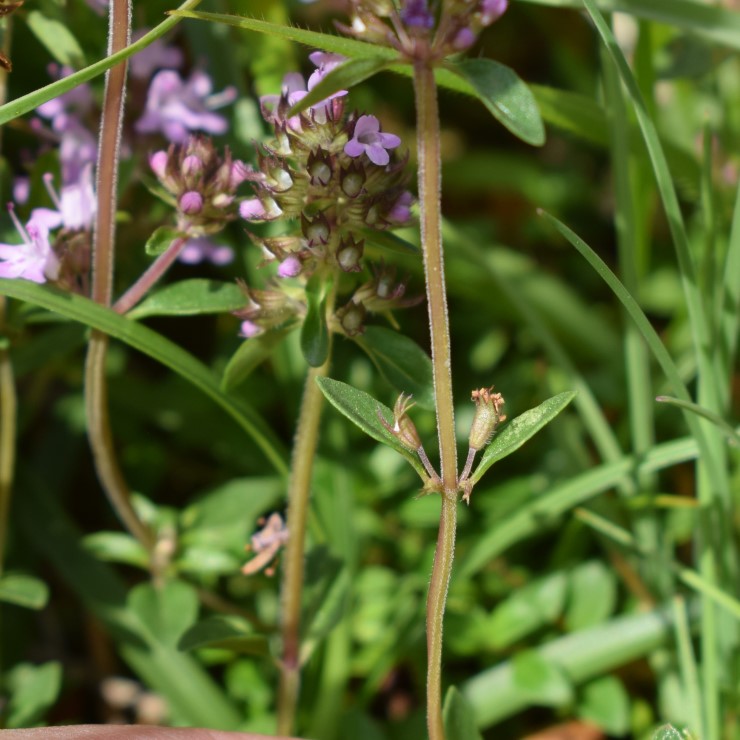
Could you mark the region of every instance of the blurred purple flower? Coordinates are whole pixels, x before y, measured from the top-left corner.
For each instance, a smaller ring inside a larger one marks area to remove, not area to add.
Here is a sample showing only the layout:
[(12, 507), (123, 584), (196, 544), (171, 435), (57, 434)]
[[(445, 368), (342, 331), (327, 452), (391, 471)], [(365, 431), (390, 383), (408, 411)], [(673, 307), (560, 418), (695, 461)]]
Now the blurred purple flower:
[(86, 0), (87, 4), (94, 10), (99, 14), (103, 14), (107, 9), (109, 5), (109, 0)]
[(481, 0), (480, 10), (479, 10), (482, 23), (487, 26), (491, 24), (504, 14), (508, 6), (508, 0)]
[(25, 228), (20, 224), (11, 204), (9, 210), (11, 218), (24, 243), (18, 245), (0, 244), (0, 277), (7, 278), (21, 278), (37, 283), (44, 283), (49, 279), (54, 280), (59, 276), (60, 265), (49, 241), (49, 228), (42, 217), (38, 219), (31, 218), (27, 223)]
[(245, 200), (241, 202), (239, 209), (240, 214), (243, 219), (250, 221), (265, 221), (275, 219), (282, 215), (282, 211), (273, 199), (265, 199), (265, 203), (260, 198), (254, 197)]
[(294, 255), (290, 255), (281, 262), (278, 268), (278, 276), (282, 278), (290, 278), (298, 276), (300, 274), (302, 267), (300, 259)]
[[(129, 69), (132, 77), (140, 79), (148, 79), (157, 69), (179, 69), (182, 65), (184, 60), (182, 51), (178, 47), (169, 46), (161, 39), (157, 39), (143, 50), (133, 55), (129, 61)], [(150, 30), (145, 28), (136, 31), (132, 36), (132, 42), (137, 41)]]
[(363, 115), (356, 122), (353, 136), (344, 147), (344, 152), (351, 157), (359, 157), (365, 152), (372, 163), (383, 167), (388, 164), (390, 159), (387, 150), (395, 148), (400, 145), (401, 141), (399, 137), (393, 134), (381, 133), (378, 119), (371, 115)]
[(263, 333), (263, 329), (259, 325), (254, 322), (249, 320), (246, 320), (241, 323), (239, 335), (245, 338), (253, 338)]
[[(70, 126), (79, 123), (79, 118), (85, 115), (92, 109), (94, 101), (91, 89), (87, 83), (83, 83), (62, 94), (42, 104), (36, 108), (36, 112), (41, 116), (51, 121), (52, 128), (57, 132), (62, 133)], [(57, 80), (62, 79), (72, 74), (74, 70), (67, 66), (59, 67), (53, 63), (49, 68), (50, 75)]]
[(428, 8), (427, 0), (406, 0), (401, 15), (402, 20), (406, 26), (427, 29), (432, 29), (436, 21)]
[(62, 186), (61, 193), (57, 194), (52, 184), (53, 176), (49, 173), (44, 174), (44, 183), (57, 210), (42, 208), (36, 208), (31, 213), (31, 220), (43, 222), (49, 230), (62, 226), (70, 230), (88, 230), (92, 228), (97, 206), (97, 201), (94, 189), (92, 164), (87, 164), (83, 169), (77, 181)]
[(215, 265), (220, 266), (224, 266), (232, 262), (234, 258), (234, 252), (230, 247), (213, 243), (208, 237), (197, 237), (189, 240), (184, 247), (179, 256), (179, 260), (184, 263), (192, 265), (198, 264), (204, 262), (210, 262)]
[(236, 89), (227, 88), (219, 94), (211, 95), (212, 85), (210, 77), (202, 71), (194, 71), (185, 82), (175, 70), (162, 70), (155, 75), (150, 84), (145, 112), (134, 126), (139, 133), (150, 133), (161, 132), (170, 141), (176, 143), (185, 143), (191, 131), (201, 130), (211, 134), (221, 134), (226, 132), (229, 124), (224, 117), (213, 112), (213, 110), (233, 102), (236, 97)]

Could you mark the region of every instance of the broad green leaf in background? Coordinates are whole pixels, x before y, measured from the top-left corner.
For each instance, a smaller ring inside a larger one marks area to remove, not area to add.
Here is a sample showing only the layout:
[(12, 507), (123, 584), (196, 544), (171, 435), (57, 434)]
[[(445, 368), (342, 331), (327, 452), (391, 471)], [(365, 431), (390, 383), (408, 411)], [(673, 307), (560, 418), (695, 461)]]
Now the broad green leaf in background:
[(23, 280), (0, 279), (0, 295), (5, 295), (29, 302), (87, 325), (124, 342), (162, 363), (202, 390), (227, 411), (252, 438), (278, 472), (283, 473), (287, 471), (286, 456), (282, 445), (265, 421), (246, 403), (223, 392), (217, 380), (211, 371), (185, 350), (156, 332), (86, 298)]
[(365, 239), (367, 245), (374, 245), (395, 253), (405, 255), (413, 254), (420, 256), (421, 252), (418, 246), (409, 242), (390, 231), (381, 231), (377, 229), (363, 228), (359, 230)]
[(57, 660), (38, 665), (23, 663), (15, 666), (9, 673), (6, 680), (10, 693), (10, 699), (5, 710), (5, 726), (9, 729), (32, 727), (42, 719), (45, 713), (57, 700), (62, 685), (62, 666)]
[(451, 686), (446, 693), (443, 710), (444, 725), (447, 740), (483, 740), (479, 731), (471, 708), (464, 697), (455, 686)]
[(448, 69), (468, 82), (474, 90), (476, 95), (497, 120), (516, 136), (529, 144), (540, 146), (545, 142), (544, 126), (534, 97), (531, 91), (515, 72), (508, 67), (491, 59), (478, 58), (447, 65)]
[(606, 676), (595, 679), (583, 687), (580, 699), (578, 703), (578, 714), (584, 720), (594, 724), (602, 729), (606, 734), (620, 737), (628, 735), (630, 727), (630, 704), (629, 697), (621, 681), (614, 676)]
[(516, 654), (512, 661), (513, 667), (513, 680), (515, 685), (527, 698), (531, 704), (558, 707), (571, 703), (574, 697), (573, 687), (564, 671), (556, 662), (548, 660), (543, 654), (535, 650), (526, 650)]
[(501, 433), (497, 434), (486, 449), (471, 478), (471, 483), (476, 483), (493, 464), (514, 452), (558, 415), (572, 400), (576, 395), (572, 390), (555, 396), (515, 418), (505, 426)]
[(325, 363), (329, 354), (329, 333), (326, 318), (326, 306), (325, 299), (320, 299), (315, 292), (307, 291), (307, 312), (301, 328), (300, 341), (301, 349), (306, 362), (312, 367), (319, 367)]
[(341, 90), (348, 90), (373, 76), (384, 69), (388, 68), (392, 62), (386, 57), (381, 56), (377, 57), (352, 59), (339, 65), (328, 74), (304, 97), (289, 110), (288, 115), (296, 115), (314, 104), (327, 99), (331, 95)]
[(367, 434), (378, 441), (390, 446), (406, 458), (424, 480), (427, 476), (422, 465), (416, 456), (400, 444), (392, 434), (383, 426), (378, 417), (379, 412), (389, 425), (393, 425), (393, 411), (368, 394), (339, 381), (328, 378), (320, 377), (315, 380), (325, 396), (331, 404)]
[(237, 283), (197, 278), (178, 281), (162, 288), (148, 296), (127, 314), (128, 318), (137, 320), (145, 317), (162, 315), (175, 316), (230, 312), (243, 307), (247, 299)]
[(39, 10), (31, 10), (26, 17), (26, 23), (31, 31), (61, 65), (65, 65), (74, 69), (85, 65), (85, 58), (84, 53), (68, 25), (57, 19), (49, 17)]
[(192, 626), (183, 634), (178, 643), (178, 649), (186, 651), (202, 648), (217, 648), (264, 657), (270, 655), (268, 639), (265, 635), (255, 633), (252, 627), (243, 619), (234, 615), (220, 615), (205, 619)]
[(368, 355), (384, 378), (399, 391), (413, 395), (414, 400), (421, 408), (429, 410), (434, 408), (433, 372), (430, 358), (426, 352), (410, 338), (400, 333), (384, 327), (368, 326), (364, 334), (355, 337), (355, 341)]
[(564, 617), (566, 628), (574, 632), (600, 623), (608, 618), (613, 612), (617, 598), (617, 582), (613, 571), (600, 560), (593, 560), (578, 564), (569, 573), (567, 604)]
[(128, 598), (128, 605), (131, 610), (161, 643), (170, 646), (175, 646), (185, 631), (195, 622), (198, 612), (198, 597), (193, 587), (181, 581), (170, 580), (162, 584), (144, 583), (133, 588)]
[(169, 226), (159, 226), (150, 236), (145, 245), (145, 253), (149, 256), (156, 257), (163, 253), (170, 245), (174, 240), (183, 236), (183, 234), (173, 227)]
[(7, 573), (0, 577), (0, 601), (31, 609), (42, 609), (48, 601), (49, 593), (47, 585), (37, 578), (21, 574)]

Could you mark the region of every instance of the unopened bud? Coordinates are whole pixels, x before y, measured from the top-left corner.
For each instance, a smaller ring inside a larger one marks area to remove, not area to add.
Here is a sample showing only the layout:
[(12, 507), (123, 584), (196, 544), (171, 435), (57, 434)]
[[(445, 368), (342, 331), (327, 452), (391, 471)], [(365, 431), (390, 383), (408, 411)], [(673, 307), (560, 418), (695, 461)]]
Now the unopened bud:
[(364, 243), (364, 239), (357, 242), (350, 235), (346, 240), (342, 240), (336, 254), (337, 261), (341, 269), (345, 272), (357, 272), (361, 270), (360, 261), (363, 255)]
[(182, 195), (179, 202), (180, 210), (187, 215), (193, 215), (201, 212), (203, 208), (203, 197), (198, 191), (188, 191)]
[(366, 316), (366, 310), (364, 305), (355, 303), (351, 300), (347, 305), (336, 312), (336, 316), (343, 331), (349, 336), (355, 336), (364, 332), (364, 324)]
[(302, 214), (302, 230), (309, 246), (315, 247), (321, 244), (327, 244), (330, 234), (330, 226), (326, 218), (323, 214), (318, 214), (311, 222)]
[(363, 188), (366, 178), (365, 172), (361, 167), (357, 167), (353, 164), (343, 175), (341, 182), (341, 187), (344, 194), (350, 198), (355, 198), (360, 194)]
[(476, 409), (470, 432), (469, 441), (470, 449), (477, 451), (486, 446), (490, 440), (498, 424), (507, 418), (501, 413), (504, 403), (503, 396), (499, 393), (493, 393), (493, 387), (488, 389), (484, 388), (472, 391), (472, 399), (476, 404)]

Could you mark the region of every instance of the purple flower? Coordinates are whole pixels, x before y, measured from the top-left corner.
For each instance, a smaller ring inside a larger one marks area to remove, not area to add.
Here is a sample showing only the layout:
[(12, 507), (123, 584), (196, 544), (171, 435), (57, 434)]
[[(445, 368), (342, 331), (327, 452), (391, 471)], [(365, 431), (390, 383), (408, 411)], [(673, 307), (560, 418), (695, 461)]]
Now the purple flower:
[(211, 95), (212, 87), (211, 79), (203, 71), (195, 71), (185, 82), (175, 70), (162, 70), (153, 77), (149, 88), (145, 112), (135, 125), (136, 130), (140, 133), (162, 132), (166, 138), (175, 143), (185, 143), (191, 131), (200, 130), (213, 134), (224, 134), (228, 127), (228, 122), (224, 117), (213, 112), (217, 108), (232, 102), (236, 96), (236, 89), (227, 87), (221, 94)]
[(404, 191), (398, 198), (387, 215), (388, 219), (400, 224), (406, 223), (410, 219), (411, 215), (410, 207), (413, 202), (413, 195), (408, 191)]
[(197, 237), (188, 241), (179, 255), (179, 260), (184, 263), (194, 265), (207, 261), (218, 266), (223, 266), (232, 262), (234, 258), (234, 252), (230, 247), (213, 243), (208, 237)]
[(435, 23), (434, 17), (428, 9), (427, 0), (406, 0), (401, 15), (402, 20), (406, 26), (427, 29), (432, 29)]
[(452, 43), (454, 48), (459, 51), (463, 51), (472, 46), (476, 39), (475, 33), (469, 27), (464, 27), (459, 30), (455, 36)]
[(183, 193), (179, 201), (179, 207), (182, 212), (187, 215), (192, 215), (200, 213), (203, 210), (204, 202), (202, 195), (196, 191), (188, 191)]
[[(166, 45), (162, 39), (157, 39), (141, 51), (132, 56), (129, 61), (129, 67), (132, 77), (140, 79), (147, 79), (158, 69), (179, 69), (183, 63), (183, 52), (178, 48)], [(133, 34), (132, 41), (137, 41), (148, 32), (148, 29), (140, 29)]]
[(49, 239), (49, 229), (42, 219), (30, 219), (24, 228), (18, 220), (11, 205), (9, 205), (10, 216), (24, 243), (18, 245), (0, 244), (0, 277), (7, 278), (20, 278), (39, 283), (45, 283), (48, 279), (55, 280), (59, 274), (60, 264), (52, 249)]
[(365, 152), (372, 163), (383, 167), (388, 164), (390, 159), (387, 150), (395, 148), (400, 145), (401, 139), (396, 135), (380, 132), (380, 125), (378, 119), (371, 115), (363, 115), (356, 122), (353, 136), (344, 147), (344, 152), (351, 157), (359, 157)]
[(480, 11), (481, 22), (486, 26), (491, 24), (499, 18), (506, 10), (508, 6), (508, 0), (481, 0)]
[(300, 259), (294, 255), (290, 255), (281, 262), (278, 268), (278, 276), (282, 278), (290, 278), (298, 276), (300, 274), (302, 267)]
[(246, 320), (241, 323), (240, 330), (240, 336), (247, 338), (253, 338), (259, 335), (263, 332), (262, 328), (254, 322), (249, 320)]
[(62, 134), (60, 143), (59, 154), (62, 170), (62, 183), (68, 183), (75, 182), (79, 180), (85, 167), (94, 165), (97, 157), (97, 145), (95, 136), (77, 120), (70, 120)]
[(42, 221), (48, 230), (62, 226), (70, 230), (90, 230), (96, 213), (97, 201), (94, 189), (92, 164), (87, 164), (82, 171), (77, 181), (62, 186), (60, 195), (53, 187), (53, 177), (50, 172), (44, 175), (44, 184), (57, 210), (36, 207), (31, 213), (31, 219), (36, 222)]
[(282, 211), (272, 198), (265, 199), (265, 202), (256, 197), (242, 201), (239, 208), (240, 216), (246, 220), (253, 221), (273, 220), (279, 217), (282, 213)]
[[(63, 133), (70, 125), (79, 124), (79, 118), (85, 115), (92, 109), (94, 101), (91, 89), (87, 83), (83, 83), (62, 94), (40, 105), (36, 110), (39, 115), (51, 121), (52, 127), (56, 132)], [(51, 76), (57, 79), (62, 79), (72, 74), (74, 70), (67, 66), (59, 67), (53, 64), (48, 67)]]

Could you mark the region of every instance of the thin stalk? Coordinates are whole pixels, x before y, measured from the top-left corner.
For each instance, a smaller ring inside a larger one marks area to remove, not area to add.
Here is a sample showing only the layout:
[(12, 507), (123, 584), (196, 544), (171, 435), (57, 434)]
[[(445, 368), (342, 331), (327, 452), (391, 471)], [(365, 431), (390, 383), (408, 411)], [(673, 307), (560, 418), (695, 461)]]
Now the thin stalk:
[(414, 81), (417, 117), (418, 186), (421, 217), (421, 232), (430, 327), (435, 398), (443, 491), (439, 533), (427, 602), (427, 721), (430, 740), (441, 740), (445, 737), (442, 712), (441, 662), (444, 612), (454, 556), (458, 485), (449, 328), (444, 271), (443, 247), (441, 233), (441, 190), (440, 137), (437, 93), (431, 64), (419, 59), (414, 66)]
[[(16, 443), (16, 425), (17, 399), (12, 366), (8, 349), (1, 349), (0, 354), (0, 575), (2, 577), (8, 530), (8, 521), (14, 474)], [(3, 296), (0, 300), (0, 326), (4, 318), (6, 300)]]
[[(107, 73), (98, 146), (97, 179), (96, 183), (98, 204), (94, 229), (92, 267), (92, 299), (109, 307), (112, 294), (118, 173), (127, 66), (125, 61), (109, 69)], [(88, 436), (98, 477), (114, 509), (126, 528), (151, 552), (154, 542), (153, 535), (137, 515), (130, 502), (130, 493), (116, 458), (110, 425), (105, 371), (108, 337), (100, 332), (93, 330), (89, 343), (85, 369), (85, 389)], [(130, 41), (131, 0), (112, 0), (110, 7), (108, 53), (112, 54), (124, 48)]]
[(315, 378), (326, 376), (330, 362), (331, 352), (326, 362), (318, 368), (310, 368), (307, 374), (292, 454), (291, 469), (288, 491), (287, 523), (289, 535), (285, 548), (282, 588), (281, 628), (283, 648), (278, 693), (277, 720), (277, 735), (291, 735), (294, 730), (296, 712), (300, 688), (300, 624), (304, 574), (304, 555), (313, 465), (317, 447), (323, 397)]
[(125, 314), (141, 301), (151, 288), (155, 285), (174, 262), (188, 241), (188, 237), (178, 237), (169, 246), (150, 266), (112, 307), (119, 314)]
[[(304, 556), (314, 458), (316, 454), (323, 401), (323, 396), (315, 379), (327, 376), (331, 360), (331, 335), (327, 358), (322, 366), (309, 368), (306, 379), (292, 452), (290, 477), (288, 487), (287, 525), (289, 534), (285, 549), (281, 598), (281, 632), (283, 653), (280, 669), (277, 705), (277, 735), (289, 735), (293, 733), (300, 689), (300, 643), (301, 611), (304, 577)], [(334, 310), (336, 279), (332, 279), (326, 301), (325, 316), (330, 317)]]

